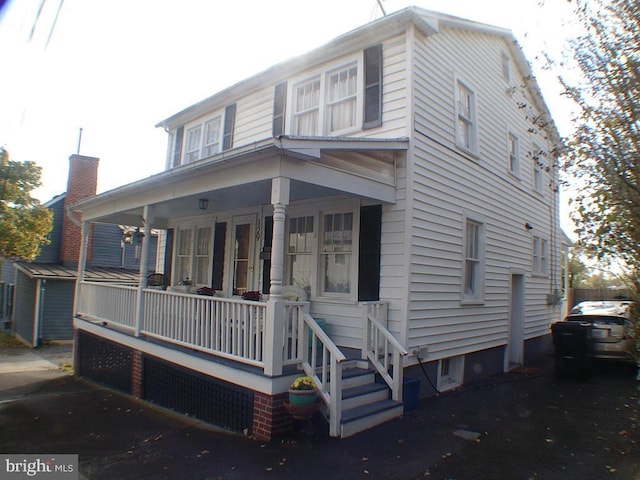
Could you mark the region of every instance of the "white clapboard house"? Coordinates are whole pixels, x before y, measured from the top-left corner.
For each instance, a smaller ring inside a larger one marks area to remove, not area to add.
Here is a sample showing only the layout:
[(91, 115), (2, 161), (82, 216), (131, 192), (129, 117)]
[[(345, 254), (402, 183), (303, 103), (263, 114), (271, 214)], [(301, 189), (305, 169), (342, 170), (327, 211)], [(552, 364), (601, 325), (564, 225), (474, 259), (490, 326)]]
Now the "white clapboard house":
[[(75, 314), (76, 368), (79, 375), (229, 429), (267, 440), (287, 431), (293, 423), (285, 407), (288, 384), (302, 372), (314, 377), (331, 436), (347, 436), (402, 414), (404, 401), (457, 387), (514, 368), (549, 344), (550, 323), (560, 318), (562, 305), (562, 233), (558, 221), (557, 133), (526, 59), (510, 31), (418, 8), (407, 8), (351, 31), (313, 51), (269, 68), (181, 111), (158, 124), (169, 136), (166, 171), (76, 203), (75, 210), (83, 215), (83, 243), (91, 243), (89, 226), (96, 221), (165, 231), (163, 272), (142, 272), (138, 288), (94, 283), (83, 277), (81, 258)], [(141, 265), (149, 253), (143, 241)]]

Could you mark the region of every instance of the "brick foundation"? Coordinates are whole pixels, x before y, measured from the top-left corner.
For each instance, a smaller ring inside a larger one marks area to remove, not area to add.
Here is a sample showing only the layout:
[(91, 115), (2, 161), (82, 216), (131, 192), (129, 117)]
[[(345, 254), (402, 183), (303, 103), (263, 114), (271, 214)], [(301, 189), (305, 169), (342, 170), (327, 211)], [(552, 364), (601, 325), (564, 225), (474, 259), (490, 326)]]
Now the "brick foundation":
[(287, 397), (287, 393), (280, 394), (273, 396), (257, 392), (254, 392), (254, 398), (253, 421), (253, 435), (256, 440), (264, 441), (268, 441), (290, 432), (292, 428), (292, 420), (284, 406), (284, 402)]

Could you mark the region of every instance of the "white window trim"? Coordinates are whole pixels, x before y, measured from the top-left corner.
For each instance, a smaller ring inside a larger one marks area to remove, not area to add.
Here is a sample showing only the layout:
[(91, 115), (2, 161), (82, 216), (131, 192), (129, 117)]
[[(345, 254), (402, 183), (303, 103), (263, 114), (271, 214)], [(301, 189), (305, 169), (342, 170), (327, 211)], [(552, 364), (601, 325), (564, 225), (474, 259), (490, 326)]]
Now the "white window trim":
[[(313, 136), (340, 136), (362, 130), (364, 93), (363, 77), (364, 73), (363, 51), (360, 54), (351, 56), (336, 64), (326, 65), (302, 76), (292, 78), (290, 83), (292, 87), (288, 89), (287, 96), (287, 104), (288, 107), (286, 132), (290, 135), (300, 135), (294, 129), (296, 124), (295, 119), (296, 117), (295, 92), (298, 86), (318, 78), (320, 79), (320, 85), (317, 130)], [(327, 85), (329, 76), (334, 73), (347, 68), (355, 63), (357, 69), (356, 96), (356, 117), (354, 126), (342, 130), (331, 132), (328, 131), (329, 118), (328, 117), (328, 93)]]
[[(335, 300), (357, 301), (358, 285), (357, 267), (359, 255), (359, 233), (360, 229), (359, 222), (359, 212), (358, 208), (337, 207), (339, 208), (327, 208), (320, 210), (318, 218), (318, 238), (316, 254), (317, 256), (317, 297)], [(340, 214), (342, 213), (352, 213), (352, 238), (351, 261), (349, 274), (350, 284), (350, 292), (347, 294), (328, 292), (323, 291), (323, 281), (322, 277), (323, 271), (322, 265), (323, 255), (321, 251), (324, 232), (324, 215), (331, 215)]]
[[(442, 392), (454, 389), (462, 385), (464, 378), (464, 371), (465, 355), (460, 355), (458, 356), (450, 357), (439, 360), (438, 365), (438, 370), (437, 383), (438, 391)], [(446, 362), (450, 363), (448, 364), (448, 375), (444, 375), (443, 370)]]
[[(286, 282), (289, 282), (288, 276), (291, 266), (292, 256), (297, 255), (309, 255), (311, 258), (311, 262), (315, 270), (309, 279), (310, 284), (307, 286), (301, 285), (294, 285), (305, 289), (308, 287), (310, 296), (315, 296), (315, 292), (317, 287), (317, 275), (315, 275), (318, 268), (318, 231), (319, 227), (318, 223), (319, 219), (317, 212), (303, 211), (295, 211), (287, 213), (285, 232), (285, 250), (284, 269), (283, 282)], [(308, 253), (290, 253), (288, 250), (290, 230), (290, 220), (294, 218), (305, 218), (307, 217), (313, 218), (313, 224), (314, 228), (310, 246), (312, 250)], [(286, 287), (291, 285), (286, 283)]]
[[(221, 146), (216, 154), (221, 152), (224, 132), (223, 133), (225, 116), (224, 118), (225, 109), (220, 109), (213, 114), (196, 122), (184, 125), (184, 139), (182, 148), (181, 165), (189, 164), (202, 159), (211, 157), (212, 155), (204, 156), (205, 140), (205, 133), (207, 124), (219, 118), (220, 120), (220, 127), (218, 133), (218, 144)], [(200, 137), (197, 158), (190, 161), (186, 161), (188, 150), (188, 144), (189, 132), (196, 128), (200, 128)]]
[[(486, 246), (486, 224), (483, 218), (475, 215), (468, 214), (464, 214), (462, 221), (462, 247), (461, 258), (462, 264), (461, 287), (461, 305), (476, 305), (484, 303), (485, 280)], [(466, 292), (466, 263), (467, 244), (468, 240), (467, 235), (467, 222), (473, 222), (479, 225), (478, 246), (478, 268), (476, 274), (476, 282), (478, 286), (473, 295)]]
[(175, 286), (185, 279), (176, 277), (179, 257), (177, 253), (179, 248), (179, 239), (180, 231), (191, 230), (190, 267), (191, 277), (188, 279), (192, 282), (191, 287), (211, 286), (207, 284), (194, 284), (194, 279), (196, 263), (197, 232), (199, 228), (211, 228), (211, 235), (209, 249), (209, 254), (208, 271), (207, 276), (210, 278), (212, 274), (213, 252), (213, 246), (215, 234), (214, 227), (215, 223), (215, 219), (207, 217), (208, 218), (196, 221), (182, 222), (173, 225), (175, 236), (173, 248), (172, 261), (172, 274), (171, 285)]
[(533, 236), (532, 241), (532, 275), (546, 277), (549, 275), (549, 243), (547, 239), (539, 236)]
[[(519, 179), (520, 178), (521, 164), (520, 158), (521, 158), (520, 138), (512, 131), (507, 131), (507, 157), (508, 169), (509, 173)], [(512, 137), (514, 139), (515, 147), (515, 158), (516, 159), (512, 160), (511, 153), (511, 141)]]
[[(468, 82), (464, 80), (457, 75), (454, 75), (454, 110), (455, 114), (454, 123), (454, 127), (455, 143), (458, 148), (477, 157), (479, 149), (478, 133), (478, 97), (475, 88)], [(468, 118), (461, 113), (460, 106), (460, 87), (466, 89), (471, 94), (470, 117)], [(469, 141), (471, 145), (467, 146), (459, 142), (460, 135), (459, 126), (459, 121), (462, 117), (471, 127), (471, 132)]]
[(532, 143), (531, 156), (532, 165), (533, 169), (533, 188), (536, 193), (543, 195), (545, 190), (544, 168), (545, 164), (542, 158), (544, 156), (544, 152), (542, 148), (539, 144)]

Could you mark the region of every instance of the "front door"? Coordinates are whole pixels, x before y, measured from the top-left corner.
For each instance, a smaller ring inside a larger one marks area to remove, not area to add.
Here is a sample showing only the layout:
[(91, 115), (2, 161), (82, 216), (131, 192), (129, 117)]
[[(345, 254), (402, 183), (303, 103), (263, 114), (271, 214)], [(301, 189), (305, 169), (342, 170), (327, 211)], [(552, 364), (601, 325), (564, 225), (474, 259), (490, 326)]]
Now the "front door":
[(232, 282), (230, 289), (233, 295), (242, 295), (248, 291), (254, 290), (255, 276), (254, 254), (255, 250), (255, 216), (251, 215), (234, 217), (232, 231), (232, 260), (231, 265), (232, 269), (230, 281)]

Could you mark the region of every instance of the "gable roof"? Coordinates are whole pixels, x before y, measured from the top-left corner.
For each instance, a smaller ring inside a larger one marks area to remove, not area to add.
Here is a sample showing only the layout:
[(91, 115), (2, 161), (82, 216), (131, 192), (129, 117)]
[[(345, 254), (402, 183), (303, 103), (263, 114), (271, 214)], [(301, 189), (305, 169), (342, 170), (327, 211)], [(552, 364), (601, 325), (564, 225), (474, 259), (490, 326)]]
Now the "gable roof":
[(503, 37), (509, 46), (510, 51), (532, 94), (535, 105), (550, 121), (550, 133), (556, 140), (560, 138), (533, 74), (529, 63), (511, 30), (474, 21), (413, 6), (395, 12), (364, 25), (337, 37), (326, 44), (309, 52), (277, 64), (260, 73), (241, 81), (194, 104), (158, 123), (156, 127), (171, 129), (188, 122), (215, 109), (221, 108), (254, 90), (270, 85), (302, 70), (308, 66), (330, 60), (336, 56), (360, 48), (364, 48), (405, 31), (408, 25), (412, 24), (426, 36), (437, 34), (442, 27), (468, 30)]

